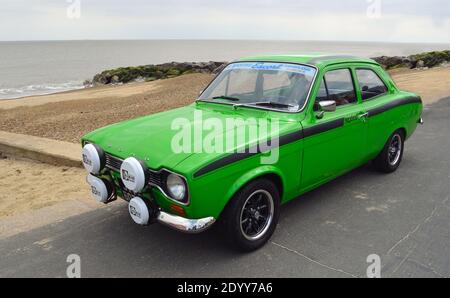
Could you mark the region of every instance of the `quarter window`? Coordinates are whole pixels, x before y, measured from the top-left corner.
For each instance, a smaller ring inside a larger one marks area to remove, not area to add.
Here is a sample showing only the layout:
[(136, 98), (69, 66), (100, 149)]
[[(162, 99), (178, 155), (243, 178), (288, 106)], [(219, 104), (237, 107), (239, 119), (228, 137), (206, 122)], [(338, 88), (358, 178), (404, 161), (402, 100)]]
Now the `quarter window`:
[(351, 73), (349, 69), (343, 69), (339, 70), (331, 71), (325, 74), (324, 79), (321, 84), (318, 94), (316, 98), (316, 103), (326, 100), (332, 100), (336, 101), (336, 105), (340, 106), (357, 102), (357, 99), (352, 77)]
[(320, 86), (316, 99), (316, 102), (319, 102), (328, 100), (328, 92), (326, 88), (325, 79), (323, 79)]
[(374, 71), (367, 69), (357, 69), (356, 73), (357, 73), (358, 80), (361, 90), (362, 99), (367, 100), (380, 95), (387, 93), (388, 89), (380, 78)]

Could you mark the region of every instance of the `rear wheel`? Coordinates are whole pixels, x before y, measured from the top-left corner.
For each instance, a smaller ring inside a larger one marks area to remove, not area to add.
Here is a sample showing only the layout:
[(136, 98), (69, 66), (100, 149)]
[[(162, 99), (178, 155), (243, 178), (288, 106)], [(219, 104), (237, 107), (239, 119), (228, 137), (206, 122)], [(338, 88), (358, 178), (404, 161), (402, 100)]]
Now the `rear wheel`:
[(403, 157), (404, 149), (404, 142), (405, 138), (404, 134), (402, 130), (398, 130), (392, 134), (385, 146), (383, 150), (377, 158), (373, 162), (376, 169), (382, 172), (387, 173), (391, 173), (396, 171), (400, 165)]
[(224, 212), (222, 224), (229, 241), (233, 246), (240, 250), (249, 252), (260, 248), (270, 239), (274, 232), (278, 223), (279, 215), (280, 196), (277, 188), (274, 183), (266, 179), (259, 179), (250, 183), (241, 190), (233, 199), (229, 204)]

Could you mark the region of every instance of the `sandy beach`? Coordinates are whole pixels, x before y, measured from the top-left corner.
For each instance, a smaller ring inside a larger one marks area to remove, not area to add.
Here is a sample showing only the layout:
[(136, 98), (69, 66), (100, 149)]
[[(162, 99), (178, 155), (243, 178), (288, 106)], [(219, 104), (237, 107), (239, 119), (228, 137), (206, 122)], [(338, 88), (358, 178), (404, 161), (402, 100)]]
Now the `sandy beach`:
[(14, 216), (24, 212), (36, 210), (66, 201), (81, 199), (86, 199), (90, 196), (88, 187), (79, 187), (85, 184), (85, 171), (80, 168), (58, 167), (23, 159), (9, 158), (2, 157), (0, 160), (0, 167), (2, 171), (0, 175), (0, 213), (0, 217)]
[(212, 75), (200, 74), (192, 74), (171, 79), (145, 83), (135, 83), (119, 86), (93, 88), (53, 95), (25, 98), (17, 100), (0, 101), (0, 130), (72, 142), (78, 142), (85, 133), (110, 124), (190, 104), (211, 79)]

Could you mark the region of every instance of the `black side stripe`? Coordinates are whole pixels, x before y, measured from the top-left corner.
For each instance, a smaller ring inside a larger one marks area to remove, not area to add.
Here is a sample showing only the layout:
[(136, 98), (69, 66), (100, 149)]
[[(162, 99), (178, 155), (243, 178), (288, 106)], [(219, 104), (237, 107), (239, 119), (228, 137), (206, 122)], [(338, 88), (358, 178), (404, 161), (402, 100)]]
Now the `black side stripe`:
[[(279, 144), (280, 147), (300, 140), (309, 137), (329, 131), (344, 126), (345, 120), (344, 118), (317, 125), (285, 135), (280, 137)], [(262, 153), (261, 148), (264, 148), (260, 145), (256, 145), (241, 153), (234, 153), (216, 161), (202, 168), (194, 174), (194, 178), (197, 178), (215, 170), (237, 162), (260, 154)], [(369, 117), (377, 115), (399, 106), (414, 103), (422, 103), (421, 97), (409, 97), (394, 101), (383, 106), (369, 110)], [(269, 146), (270, 144), (272, 141), (269, 142)]]
[[(216, 161), (204, 167), (195, 173), (194, 178), (204, 175), (217, 169), (251, 157), (261, 154), (263, 146), (261, 145), (256, 145), (250, 148), (247, 148), (245, 152), (235, 153)], [(303, 130), (300, 130), (293, 133), (286, 135), (280, 137), (279, 142), (280, 147), (294, 142), (303, 139), (304, 135), (303, 134)], [(264, 146), (271, 145), (273, 141), (272, 140), (268, 142), (269, 143)]]
[[(238, 153), (234, 153), (221, 159), (214, 162), (202, 168), (194, 174), (194, 178), (202, 176), (217, 169), (221, 168), (239, 161), (261, 154), (263, 146), (259, 145), (256, 145), (252, 147), (247, 149), (246, 152)], [(340, 127), (344, 125), (344, 119), (339, 119), (334, 121), (329, 122), (311, 127), (304, 130), (300, 130), (280, 137), (279, 142), (279, 147), (298, 141), (306, 137), (308, 137), (334, 129)], [(269, 146), (274, 141), (269, 141)]]
[(341, 127), (344, 125), (344, 118), (340, 119), (339, 119), (321, 124), (310, 127), (304, 129), (304, 136), (305, 138), (331, 130)]
[(244, 153), (235, 153), (216, 161), (204, 167), (198, 171), (194, 174), (194, 178), (196, 178), (204, 175), (215, 170), (226, 166), (251, 157), (256, 155), (260, 153), (254, 153), (246, 152)]
[(369, 115), (369, 117), (372, 117), (383, 113), (394, 108), (404, 105), (416, 103), (422, 103), (422, 101), (420, 97), (406, 97), (408, 98), (404, 98), (396, 100), (382, 106), (372, 109), (368, 111)]

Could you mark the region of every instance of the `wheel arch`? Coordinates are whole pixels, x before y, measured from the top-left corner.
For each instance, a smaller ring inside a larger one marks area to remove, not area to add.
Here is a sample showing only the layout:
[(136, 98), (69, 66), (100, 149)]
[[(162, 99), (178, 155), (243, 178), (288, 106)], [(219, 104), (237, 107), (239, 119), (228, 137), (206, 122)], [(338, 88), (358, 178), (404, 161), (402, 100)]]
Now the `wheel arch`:
[(403, 133), (403, 137), (406, 138), (408, 137), (408, 132), (406, 128), (405, 127), (401, 127), (399, 128), (393, 132), (397, 131), (401, 131)]
[(239, 191), (253, 181), (264, 178), (268, 179), (274, 183), (277, 188), (279, 192), (280, 200), (280, 204), (283, 200), (283, 196), (285, 193), (285, 184), (282, 173), (274, 166), (264, 166), (252, 170), (246, 173), (239, 179), (235, 182), (226, 196), (228, 199), (219, 217), (220, 217), (223, 212)]

